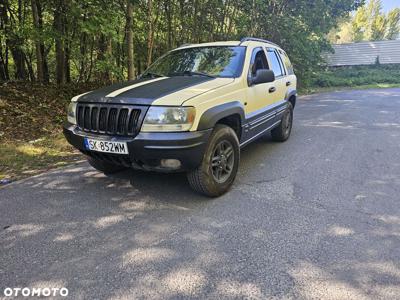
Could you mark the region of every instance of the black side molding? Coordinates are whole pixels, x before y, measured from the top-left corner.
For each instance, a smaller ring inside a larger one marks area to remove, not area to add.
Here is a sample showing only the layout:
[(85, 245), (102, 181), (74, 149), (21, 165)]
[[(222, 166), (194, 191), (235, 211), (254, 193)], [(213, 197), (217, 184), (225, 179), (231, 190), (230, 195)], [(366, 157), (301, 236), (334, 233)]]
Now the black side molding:
[(197, 130), (204, 130), (208, 129), (213, 128), (218, 121), (226, 117), (236, 114), (240, 116), (241, 120), (241, 124), (245, 124), (245, 115), (243, 106), (241, 102), (237, 101), (233, 101), (228, 103), (222, 104), (209, 109), (201, 116), (199, 124)]

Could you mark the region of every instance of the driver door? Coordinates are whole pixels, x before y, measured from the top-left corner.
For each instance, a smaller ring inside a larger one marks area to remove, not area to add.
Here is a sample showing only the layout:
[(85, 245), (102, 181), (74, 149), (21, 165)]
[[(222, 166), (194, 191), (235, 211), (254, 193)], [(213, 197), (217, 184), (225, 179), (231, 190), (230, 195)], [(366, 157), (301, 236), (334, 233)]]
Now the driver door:
[(256, 77), (256, 72), (261, 69), (269, 69), (269, 66), (265, 51), (262, 47), (253, 48), (250, 64), (250, 68), (248, 74), (248, 80), (249, 86), (247, 89), (247, 97), (246, 116), (247, 126), (246, 130), (249, 136), (253, 136), (269, 127), (273, 119), (273, 115), (271, 111), (271, 105), (278, 101), (276, 82), (256, 84), (252, 84), (252, 79)]

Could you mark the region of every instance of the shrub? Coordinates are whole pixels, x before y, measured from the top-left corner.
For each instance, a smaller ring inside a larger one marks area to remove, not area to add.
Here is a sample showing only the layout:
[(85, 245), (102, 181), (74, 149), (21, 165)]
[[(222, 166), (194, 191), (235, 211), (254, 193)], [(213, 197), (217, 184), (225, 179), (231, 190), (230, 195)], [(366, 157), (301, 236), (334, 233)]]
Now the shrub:
[(340, 67), (322, 68), (311, 75), (306, 84), (301, 85), (302, 88), (329, 87), (339, 87), (341, 86), (346, 87), (377, 84), (400, 84), (400, 65), (389, 65), (376, 64), (368, 66), (358, 66)]

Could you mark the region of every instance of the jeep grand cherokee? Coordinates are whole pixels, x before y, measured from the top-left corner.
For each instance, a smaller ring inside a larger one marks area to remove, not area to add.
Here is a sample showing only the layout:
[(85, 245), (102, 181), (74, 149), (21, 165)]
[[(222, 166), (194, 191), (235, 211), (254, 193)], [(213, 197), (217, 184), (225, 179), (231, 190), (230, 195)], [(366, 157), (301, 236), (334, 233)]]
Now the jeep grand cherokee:
[(289, 138), (292, 126), (293, 112), (296, 102), (296, 77), (289, 59), (285, 51), (275, 44), (268, 41), (254, 38), (245, 38), (240, 41), (220, 42), (182, 46), (167, 53), (156, 61), (136, 80), (117, 84), (74, 97), (69, 105), (68, 114), (68, 121), (64, 127), (64, 133), (68, 142), (87, 155), (89, 163), (98, 170), (108, 174), (126, 168), (167, 172), (187, 171), (188, 181), (194, 190), (211, 197), (222, 195), (231, 187), (237, 174), (240, 157), (240, 149), (270, 130), (274, 140), (282, 142)]

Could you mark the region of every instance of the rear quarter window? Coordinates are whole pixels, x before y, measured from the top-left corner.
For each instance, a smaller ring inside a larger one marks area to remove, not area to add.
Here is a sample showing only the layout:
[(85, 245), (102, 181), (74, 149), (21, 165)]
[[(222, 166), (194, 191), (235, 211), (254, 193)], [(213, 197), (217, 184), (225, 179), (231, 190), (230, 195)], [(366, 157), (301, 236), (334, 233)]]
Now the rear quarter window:
[(287, 70), (289, 76), (294, 74), (294, 69), (292, 64), (288, 56), (284, 51), (280, 50), (279, 51), (280, 55), (283, 62)]

